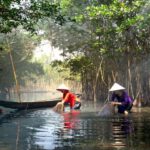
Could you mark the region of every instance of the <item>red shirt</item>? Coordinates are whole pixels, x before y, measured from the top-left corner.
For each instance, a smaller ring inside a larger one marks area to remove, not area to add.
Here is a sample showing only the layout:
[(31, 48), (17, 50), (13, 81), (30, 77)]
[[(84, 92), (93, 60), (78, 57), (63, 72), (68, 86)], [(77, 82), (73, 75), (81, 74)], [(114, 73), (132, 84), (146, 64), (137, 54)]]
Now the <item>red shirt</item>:
[(76, 101), (76, 97), (73, 93), (69, 92), (65, 93), (63, 93), (63, 101), (70, 104), (70, 108), (74, 108), (72, 107), (74, 106)]

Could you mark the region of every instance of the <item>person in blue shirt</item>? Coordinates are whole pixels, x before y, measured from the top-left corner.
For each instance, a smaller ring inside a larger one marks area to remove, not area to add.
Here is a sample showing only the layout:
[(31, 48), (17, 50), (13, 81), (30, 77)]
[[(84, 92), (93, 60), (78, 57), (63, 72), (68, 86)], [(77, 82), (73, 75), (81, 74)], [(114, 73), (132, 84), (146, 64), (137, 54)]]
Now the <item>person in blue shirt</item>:
[(118, 113), (122, 113), (127, 114), (129, 113), (132, 107), (133, 103), (133, 99), (129, 96), (125, 90), (125, 88), (117, 83), (114, 83), (114, 84), (109, 91), (112, 92), (111, 100), (111, 104), (118, 107)]

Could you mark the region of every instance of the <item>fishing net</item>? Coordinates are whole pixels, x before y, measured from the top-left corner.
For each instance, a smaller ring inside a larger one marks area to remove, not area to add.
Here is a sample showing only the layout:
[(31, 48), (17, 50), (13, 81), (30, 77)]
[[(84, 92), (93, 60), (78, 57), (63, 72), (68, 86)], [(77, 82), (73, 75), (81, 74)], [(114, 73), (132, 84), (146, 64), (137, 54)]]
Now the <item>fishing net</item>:
[(62, 113), (64, 110), (64, 104), (62, 102), (58, 102), (57, 105), (52, 109), (55, 111), (59, 113)]
[(109, 117), (114, 115), (115, 111), (115, 110), (114, 106), (110, 103), (108, 103), (104, 104), (104, 105), (98, 113), (98, 116), (105, 117)]

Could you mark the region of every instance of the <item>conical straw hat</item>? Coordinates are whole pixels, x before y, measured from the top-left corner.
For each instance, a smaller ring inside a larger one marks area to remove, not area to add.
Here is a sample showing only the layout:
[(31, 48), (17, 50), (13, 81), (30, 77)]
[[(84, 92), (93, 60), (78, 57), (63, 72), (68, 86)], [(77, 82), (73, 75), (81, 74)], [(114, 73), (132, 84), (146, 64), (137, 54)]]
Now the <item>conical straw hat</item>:
[(69, 90), (69, 89), (66, 85), (63, 84), (59, 85), (59, 87), (55, 90)]
[(117, 83), (114, 83), (110, 90), (109, 89), (110, 93), (112, 91), (125, 90), (125, 88)]

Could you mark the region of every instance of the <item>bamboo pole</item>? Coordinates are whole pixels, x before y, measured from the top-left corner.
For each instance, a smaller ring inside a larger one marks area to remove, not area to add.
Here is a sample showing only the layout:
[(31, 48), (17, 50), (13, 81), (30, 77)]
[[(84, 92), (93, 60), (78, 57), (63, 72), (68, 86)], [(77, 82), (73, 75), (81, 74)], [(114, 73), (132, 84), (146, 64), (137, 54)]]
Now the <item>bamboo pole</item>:
[(8, 39), (6, 38), (8, 49), (9, 51), (9, 55), (12, 67), (14, 78), (16, 86), (16, 91), (18, 96), (19, 102), (21, 102), (20, 91), (19, 83), (18, 83), (16, 71), (15, 65), (13, 59), (11, 51), (11, 49)]

